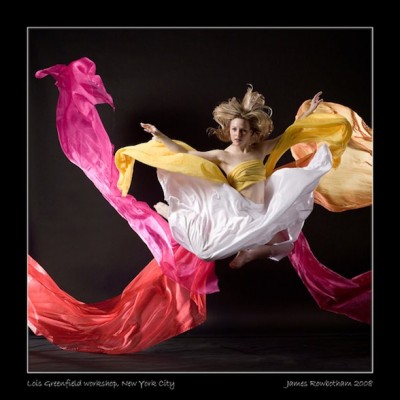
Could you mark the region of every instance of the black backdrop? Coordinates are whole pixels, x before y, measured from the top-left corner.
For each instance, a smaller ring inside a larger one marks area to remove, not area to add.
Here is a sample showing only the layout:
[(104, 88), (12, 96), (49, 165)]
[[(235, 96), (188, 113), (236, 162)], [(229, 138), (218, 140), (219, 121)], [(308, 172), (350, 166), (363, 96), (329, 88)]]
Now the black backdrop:
[[(152, 258), (150, 252), (128, 225), (104, 199), (81, 171), (67, 160), (59, 147), (55, 123), (55, 110), (58, 94), (53, 78), (38, 80), (34, 78), (35, 71), (57, 64), (66, 64), (85, 55), (96, 63), (97, 71), (114, 100), (116, 112), (103, 105), (97, 107), (115, 148), (147, 141), (150, 137), (138, 126), (141, 121), (153, 123), (168, 135), (187, 142), (201, 150), (225, 146), (206, 134), (206, 128), (214, 125), (211, 112), (218, 103), (234, 96), (241, 98), (245, 92), (247, 83), (252, 83), (255, 89), (265, 95), (267, 102), (274, 110), (275, 135), (279, 134), (291, 123), (300, 104), (319, 90), (323, 91), (325, 100), (345, 104), (361, 115), (367, 124), (371, 125), (372, 46), (370, 29), (119, 29), (42, 29), (37, 28), (28, 30), (28, 209), (29, 213), (28, 228), (29, 252), (48, 272), (63, 289), (83, 302), (95, 302), (118, 294)], [(227, 259), (215, 263), (221, 291), (208, 296), (208, 319), (195, 333), (226, 333), (244, 330), (248, 332), (270, 332), (283, 329), (299, 332), (315, 329), (319, 331), (336, 329), (363, 330), (365, 326), (345, 317), (319, 310), (286, 258), (278, 263), (270, 261), (256, 261), (239, 270), (230, 270)], [(317, 258), (330, 268), (348, 277), (361, 273), (371, 268), (371, 208), (332, 214), (317, 205), (306, 222), (303, 230)], [(163, 198), (154, 169), (137, 163), (132, 195), (152, 205)], [(288, 153), (280, 162), (292, 160)]]

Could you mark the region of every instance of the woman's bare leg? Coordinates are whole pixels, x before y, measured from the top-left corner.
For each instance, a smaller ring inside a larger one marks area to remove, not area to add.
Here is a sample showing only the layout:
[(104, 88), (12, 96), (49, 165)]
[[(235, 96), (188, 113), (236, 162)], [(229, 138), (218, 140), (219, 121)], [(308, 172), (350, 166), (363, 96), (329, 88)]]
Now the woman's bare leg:
[(169, 207), (166, 203), (160, 202), (158, 202), (158, 203), (154, 205), (155, 210), (156, 208), (157, 213), (164, 217), (164, 218), (168, 220), (169, 216)]
[(252, 249), (242, 250), (238, 252), (234, 259), (230, 262), (229, 266), (234, 269), (239, 269), (244, 265), (254, 260), (259, 259), (264, 259), (273, 256), (278, 252), (280, 253), (285, 252), (289, 253), (294, 247), (293, 243), (289, 242), (280, 245), (278, 250), (276, 246), (273, 246), (273, 243), (278, 243), (287, 240), (287, 237), (284, 232), (278, 232), (272, 239), (268, 244), (257, 247)]

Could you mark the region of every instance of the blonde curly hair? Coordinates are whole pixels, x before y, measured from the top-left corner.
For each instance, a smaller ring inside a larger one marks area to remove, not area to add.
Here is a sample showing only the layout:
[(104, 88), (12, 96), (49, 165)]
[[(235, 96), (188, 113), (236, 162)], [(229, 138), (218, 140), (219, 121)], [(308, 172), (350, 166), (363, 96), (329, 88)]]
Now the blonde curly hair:
[(217, 128), (208, 128), (207, 132), (211, 135), (216, 135), (218, 139), (224, 142), (230, 142), (230, 122), (237, 117), (248, 121), (250, 125), (250, 129), (253, 131), (253, 135), (257, 135), (256, 144), (266, 139), (273, 130), (272, 111), (270, 107), (265, 105), (265, 99), (263, 95), (253, 90), (253, 86), (250, 84), (242, 101), (240, 101), (234, 97), (229, 99), (227, 102), (223, 102), (213, 109), (213, 119), (218, 123), (219, 127)]

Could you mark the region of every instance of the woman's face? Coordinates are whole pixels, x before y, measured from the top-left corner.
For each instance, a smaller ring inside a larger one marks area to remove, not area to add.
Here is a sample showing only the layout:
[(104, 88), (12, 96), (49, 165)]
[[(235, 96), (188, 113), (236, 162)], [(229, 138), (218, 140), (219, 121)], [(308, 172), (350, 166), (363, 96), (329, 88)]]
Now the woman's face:
[(238, 146), (242, 148), (245, 148), (249, 146), (253, 143), (253, 132), (250, 128), (249, 121), (245, 120), (241, 118), (234, 118), (230, 123), (230, 138), (233, 145)]

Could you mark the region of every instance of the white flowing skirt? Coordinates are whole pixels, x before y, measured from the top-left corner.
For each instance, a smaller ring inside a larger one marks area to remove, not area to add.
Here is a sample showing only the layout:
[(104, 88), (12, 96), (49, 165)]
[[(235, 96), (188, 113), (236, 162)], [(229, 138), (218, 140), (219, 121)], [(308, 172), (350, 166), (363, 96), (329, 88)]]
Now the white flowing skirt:
[(287, 255), (287, 250), (279, 252), (279, 247), (284, 243), (296, 241), (306, 219), (312, 211), (314, 204), (313, 192), (317, 186), (321, 177), (331, 169), (332, 165), (331, 153), (326, 145), (322, 145), (317, 152), (308, 166), (301, 168), (283, 168), (276, 171), (263, 183), (265, 204), (258, 204), (245, 198), (236, 190), (227, 184), (216, 183), (204, 179), (158, 169), (158, 178), (162, 187), (166, 202), (170, 205), (169, 223), (173, 237), (177, 242), (200, 258), (208, 261), (227, 258), (241, 250), (253, 248), (269, 243), (278, 232), (282, 232), (281, 238), (273, 243), (277, 250), (271, 259), (278, 261)]

